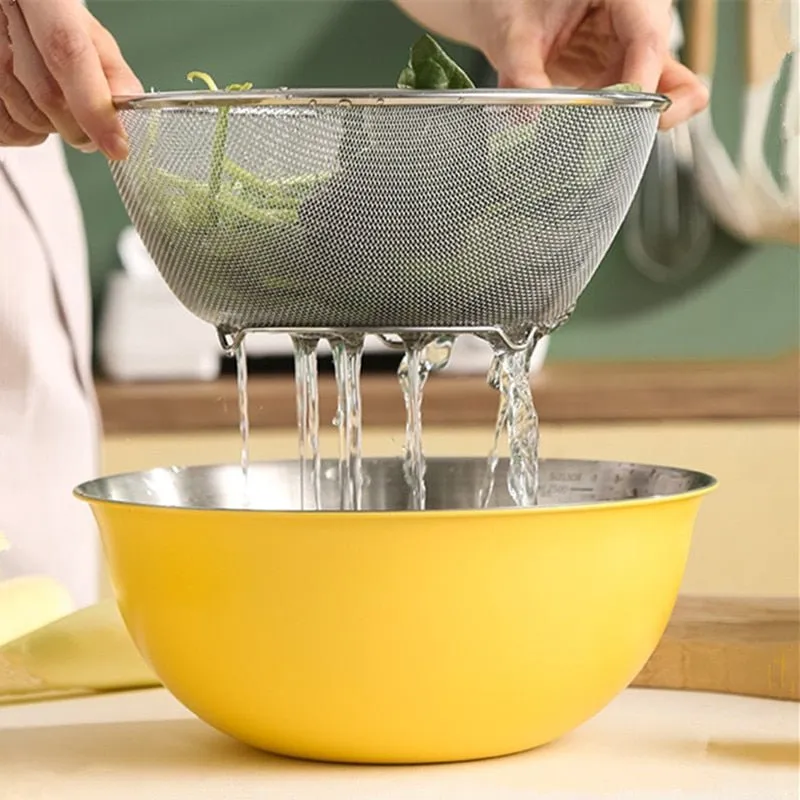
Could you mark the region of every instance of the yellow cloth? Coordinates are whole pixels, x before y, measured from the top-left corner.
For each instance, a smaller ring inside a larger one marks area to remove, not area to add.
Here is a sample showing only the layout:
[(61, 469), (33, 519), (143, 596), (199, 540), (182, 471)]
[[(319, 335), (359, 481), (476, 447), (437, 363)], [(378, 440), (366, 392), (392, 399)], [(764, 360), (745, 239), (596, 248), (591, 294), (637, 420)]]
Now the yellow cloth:
[(160, 685), (158, 680), (140, 656), (128, 634), (114, 600), (107, 600), (74, 612), (67, 589), (49, 577), (31, 576), (0, 581), (0, 703), (21, 702), (59, 695), (137, 688)]

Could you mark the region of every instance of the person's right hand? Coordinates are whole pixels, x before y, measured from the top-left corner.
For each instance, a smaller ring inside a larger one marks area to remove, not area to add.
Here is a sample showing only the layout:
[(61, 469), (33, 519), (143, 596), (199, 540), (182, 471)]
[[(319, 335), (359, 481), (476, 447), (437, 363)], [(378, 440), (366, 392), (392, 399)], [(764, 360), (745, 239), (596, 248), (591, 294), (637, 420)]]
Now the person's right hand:
[(546, 88), (555, 85), (573, 88), (594, 89), (621, 83), (640, 84), (646, 92), (659, 92), (669, 96), (673, 105), (661, 116), (660, 127), (667, 129), (688, 120), (708, 106), (709, 91), (699, 77), (675, 59), (669, 49), (673, 0), (394, 0), (397, 4), (422, 25), (437, 33), (481, 50), (498, 73), (500, 86), (506, 88)]
[(0, 0), (0, 146), (30, 146), (39, 144), (53, 133), (57, 133), (70, 145), (85, 152), (102, 151), (109, 159), (124, 159), (128, 152), (127, 139), (112, 104), (112, 95), (141, 93), (142, 86), (122, 56), (113, 37), (78, 0)]

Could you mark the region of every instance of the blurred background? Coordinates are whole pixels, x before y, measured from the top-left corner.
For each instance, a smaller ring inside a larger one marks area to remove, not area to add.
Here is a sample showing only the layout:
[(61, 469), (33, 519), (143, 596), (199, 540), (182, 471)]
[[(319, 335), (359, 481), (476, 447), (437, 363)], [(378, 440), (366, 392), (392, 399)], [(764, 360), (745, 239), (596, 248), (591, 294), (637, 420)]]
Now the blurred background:
[[(797, 358), (800, 335), (800, 254), (797, 243), (797, 86), (789, 87), (795, 63), (784, 55), (797, 37), (797, 0), (718, 0), (715, 17), (697, 13), (708, 2), (679, 3), (685, 42), (679, 54), (699, 67), (715, 54), (711, 114), (671, 138), (661, 137), (631, 215), (567, 325), (553, 336), (534, 390), (543, 423), (543, 455), (666, 463), (713, 472), (723, 485), (703, 511), (684, 590), (704, 594), (797, 594), (800, 571), (800, 471)], [(88, 232), (96, 316), (99, 392), (105, 427), (104, 470), (112, 472), (164, 464), (234, 461), (239, 453), (235, 387), (211, 330), (196, 328), (152, 279), (135, 239), (120, 237), (129, 223), (102, 158), (69, 153)], [(89, 0), (89, 7), (111, 31), (147, 89), (185, 89), (189, 70), (210, 72), (220, 84), (249, 81), (257, 87), (393, 86), (420, 30), (386, 0)], [(431, 456), (488, 453), (497, 398), (485, 385), (487, 353), (475, 353), (428, 384), (425, 409), (426, 450)], [(273, 340), (251, 348), (252, 458), (297, 457), (289, 347)], [(398, 355), (379, 348), (364, 363), (365, 452), (399, 455), (406, 417), (393, 375)], [(480, 54), (445, 42), (448, 49), (481, 86), (493, 86), (496, 78)], [(330, 380), (322, 385), (322, 423), (332, 419), (335, 400)], [(794, 181), (794, 216), (775, 195), (789, 191)], [(324, 428), (322, 451), (335, 453), (335, 431)], [(760, 201), (762, 227), (742, 219)], [(197, 332), (182, 340), (175, 325)], [(763, 162), (776, 184), (764, 179)]]

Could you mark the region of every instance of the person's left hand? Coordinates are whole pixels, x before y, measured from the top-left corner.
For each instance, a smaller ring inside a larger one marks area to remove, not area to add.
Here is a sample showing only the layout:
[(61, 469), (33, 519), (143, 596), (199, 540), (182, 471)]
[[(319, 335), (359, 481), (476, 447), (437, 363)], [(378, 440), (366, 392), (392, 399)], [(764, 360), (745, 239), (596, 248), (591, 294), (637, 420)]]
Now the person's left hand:
[(87, 152), (102, 150), (108, 158), (124, 158), (128, 151), (127, 140), (112, 103), (113, 94), (134, 94), (142, 92), (142, 86), (122, 56), (114, 38), (78, 0), (0, 0), (0, 146), (32, 146), (40, 143), (53, 133), (58, 133), (69, 145)]

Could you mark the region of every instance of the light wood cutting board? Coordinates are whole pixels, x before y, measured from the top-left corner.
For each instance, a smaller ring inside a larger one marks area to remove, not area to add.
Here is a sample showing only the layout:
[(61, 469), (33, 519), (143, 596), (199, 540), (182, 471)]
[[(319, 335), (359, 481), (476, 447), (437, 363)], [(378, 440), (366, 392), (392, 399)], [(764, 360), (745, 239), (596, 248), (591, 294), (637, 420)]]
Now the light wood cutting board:
[(656, 651), (634, 682), (633, 686), (717, 692), (799, 701), (800, 694), (800, 598), (763, 599), (682, 597), (677, 604), (668, 627)]

